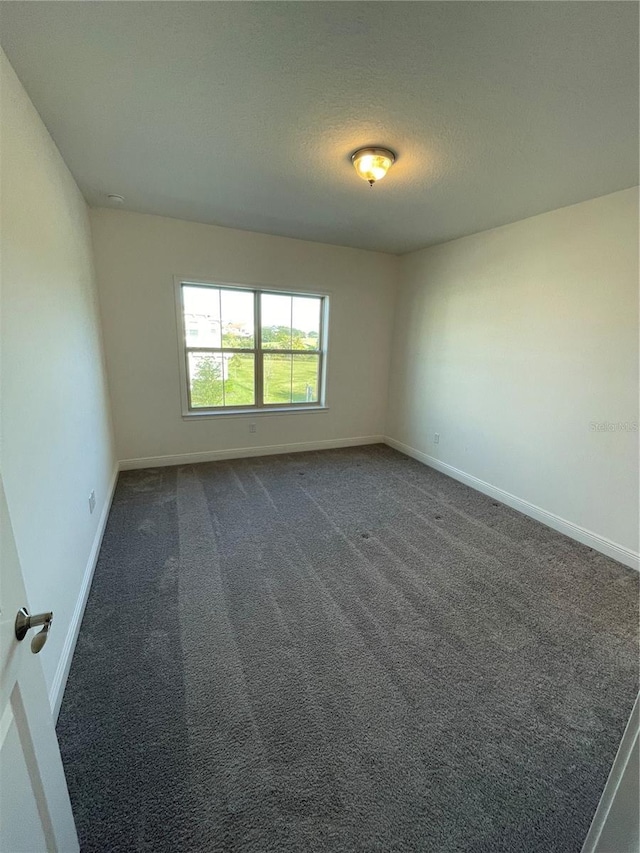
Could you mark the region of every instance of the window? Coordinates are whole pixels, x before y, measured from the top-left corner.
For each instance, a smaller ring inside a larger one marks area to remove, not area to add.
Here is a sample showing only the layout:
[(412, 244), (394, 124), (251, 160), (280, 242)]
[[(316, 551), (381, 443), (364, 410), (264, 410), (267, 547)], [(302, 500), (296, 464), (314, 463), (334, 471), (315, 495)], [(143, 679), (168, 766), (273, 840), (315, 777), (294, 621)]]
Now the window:
[(187, 282), (179, 282), (179, 298), (184, 364), (184, 382), (185, 414), (244, 409), (305, 408), (322, 407), (324, 400), (323, 380), (325, 349), (327, 296), (280, 292)]

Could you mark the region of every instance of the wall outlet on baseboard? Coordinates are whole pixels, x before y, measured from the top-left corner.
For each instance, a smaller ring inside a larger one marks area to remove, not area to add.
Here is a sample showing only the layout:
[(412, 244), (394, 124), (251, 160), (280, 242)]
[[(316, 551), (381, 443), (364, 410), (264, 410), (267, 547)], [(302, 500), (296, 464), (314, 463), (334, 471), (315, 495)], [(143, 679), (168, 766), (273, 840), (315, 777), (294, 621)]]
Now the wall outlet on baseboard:
[(249, 426), (249, 432), (253, 434), (256, 433), (256, 424), (254, 423), (250, 423)]
[(94, 511), (96, 503), (95, 490), (92, 490), (89, 496), (89, 508), (91, 515)]
[(440, 438), (440, 434), (435, 432), (433, 442), (435, 444), (439, 444)]

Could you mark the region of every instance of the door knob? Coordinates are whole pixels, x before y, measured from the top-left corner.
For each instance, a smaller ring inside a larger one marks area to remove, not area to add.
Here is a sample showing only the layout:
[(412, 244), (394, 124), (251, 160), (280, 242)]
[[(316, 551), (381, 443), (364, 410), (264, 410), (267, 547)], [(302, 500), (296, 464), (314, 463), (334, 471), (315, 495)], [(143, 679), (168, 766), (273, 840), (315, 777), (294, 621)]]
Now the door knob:
[(35, 615), (29, 615), (28, 610), (24, 606), (17, 614), (15, 622), (15, 635), (18, 641), (22, 641), (26, 635), (28, 630), (43, 625), (42, 630), (34, 636), (31, 642), (31, 649), (34, 654), (40, 652), (46, 642), (53, 617), (53, 612), (48, 612)]

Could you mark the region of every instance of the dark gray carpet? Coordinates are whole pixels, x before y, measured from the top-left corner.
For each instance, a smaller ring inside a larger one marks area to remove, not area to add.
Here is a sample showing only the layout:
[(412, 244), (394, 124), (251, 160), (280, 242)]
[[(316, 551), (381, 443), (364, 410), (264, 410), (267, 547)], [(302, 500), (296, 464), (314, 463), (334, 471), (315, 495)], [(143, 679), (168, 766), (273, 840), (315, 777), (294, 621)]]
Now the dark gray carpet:
[(410, 851), (504, 853), (579, 852), (637, 692), (637, 574), (383, 445), (123, 473), (120, 477), (59, 720), (58, 732), (83, 851), (236, 851), (294, 853), (309, 851)]

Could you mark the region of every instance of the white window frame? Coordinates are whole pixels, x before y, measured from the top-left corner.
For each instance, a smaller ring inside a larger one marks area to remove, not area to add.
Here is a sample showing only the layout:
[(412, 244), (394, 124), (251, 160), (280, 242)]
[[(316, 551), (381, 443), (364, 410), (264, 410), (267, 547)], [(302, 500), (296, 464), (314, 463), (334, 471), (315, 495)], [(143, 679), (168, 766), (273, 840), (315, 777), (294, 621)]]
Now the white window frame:
[[(289, 413), (310, 413), (328, 411), (326, 391), (329, 303), (330, 293), (315, 290), (291, 289), (273, 286), (235, 283), (200, 279), (188, 276), (174, 276), (174, 284), (179, 356), (182, 416), (186, 419), (208, 417)], [(191, 286), (248, 291), (254, 294), (254, 348), (231, 350), (254, 354), (255, 372), (255, 404), (245, 406), (223, 407), (192, 407), (190, 401), (188, 365), (188, 353), (193, 350), (219, 352), (223, 348), (195, 347), (189, 346), (184, 321), (183, 286)], [(263, 403), (263, 353), (285, 354), (296, 353), (305, 354), (303, 350), (297, 351), (262, 347), (260, 316), (260, 294), (266, 294), (321, 298), (319, 345), (318, 350), (308, 350), (308, 354), (319, 354), (318, 387), (318, 402), (267, 404)]]

